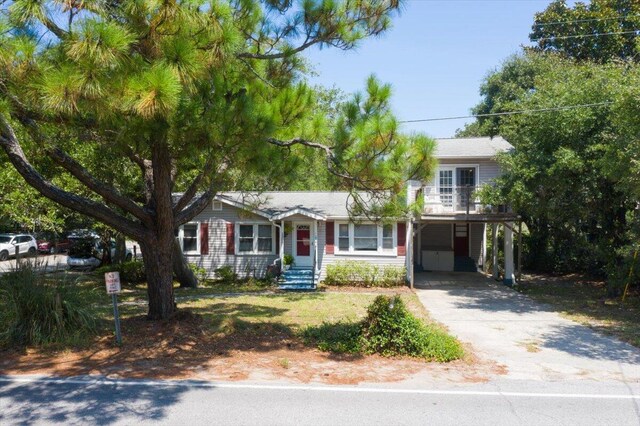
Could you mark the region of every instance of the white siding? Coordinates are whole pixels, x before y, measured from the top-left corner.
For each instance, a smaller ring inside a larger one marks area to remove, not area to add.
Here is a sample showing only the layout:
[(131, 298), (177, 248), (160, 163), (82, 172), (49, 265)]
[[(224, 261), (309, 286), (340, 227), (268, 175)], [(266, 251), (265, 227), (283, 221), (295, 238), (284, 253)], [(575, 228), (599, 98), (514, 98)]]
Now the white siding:
[[(209, 277), (213, 277), (215, 269), (227, 265), (231, 265), (239, 276), (250, 276), (263, 277), (268, 267), (279, 255), (226, 255), (226, 229), (227, 223), (235, 223), (241, 221), (267, 221), (267, 219), (241, 210), (223, 203), (222, 211), (213, 211), (210, 205), (191, 222), (209, 223), (209, 255), (186, 255), (188, 261), (204, 268), (208, 271)], [(354, 260), (374, 263), (378, 265), (388, 265), (405, 266), (405, 256), (388, 256), (346, 255), (326, 255), (326, 222), (318, 221), (318, 263), (321, 281), (326, 275), (326, 266), (341, 260)], [(292, 245), (293, 233), (291, 232), (285, 236), (284, 253), (292, 253)], [(314, 222), (310, 218), (298, 217), (302, 221)], [(278, 227), (275, 234), (279, 233)]]
[[(479, 169), (478, 174), (478, 184), (481, 185), (490, 183), (501, 174), (500, 166), (495, 160), (489, 159), (443, 159), (438, 161), (440, 165), (454, 164), (462, 166), (466, 164), (473, 165), (477, 165)], [(431, 185), (435, 185), (434, 181)]]
[(226, 255), (226, 224), (244, 221), (263, 221), (269, 223), (266, 218), (246, 212), (240, 209), (222, 203), (222, 211), (213, 211), (211, 204), (190, 222), (209, 223), (209, 255), (185, 255), (188, 261), (206, 269), (209, 277), (213, 277), (215, 269), (228, 265), (232, 266), (237, 274), (244, 277), (251, 276), (261, 277), (265, 274), (267, 266), (275, 260), (278, 255)]

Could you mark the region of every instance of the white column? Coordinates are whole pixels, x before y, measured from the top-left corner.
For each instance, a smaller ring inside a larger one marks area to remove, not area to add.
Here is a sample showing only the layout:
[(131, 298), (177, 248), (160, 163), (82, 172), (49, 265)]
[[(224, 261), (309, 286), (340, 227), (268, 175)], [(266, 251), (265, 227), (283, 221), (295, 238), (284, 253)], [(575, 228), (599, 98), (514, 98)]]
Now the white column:
[(284, 266), (284, 238), (285, 240), (284, 231), (285, 221), (281, 219), (280, 224), (279, 231), (280, 239), (279, 244), (280, 242), (280, 253), (281, 267)]
[(499, 276), (498, 259), (498, 223), (493, 223), (492, 226), (492, 274), (493, 278), (497, 280)]
[(515, 284), (514, 265), (513, 240), (513, 223), (505, 223), (504, 230), (504, 251), (505, 269), (504, 284), (511, 286)]
[(487, 224), (483, 223), (482, 227), (483, 231), (482, 244), (482, 252), (481, 257), (482, 263), (482, 267), (483, 273), (487, 271), (486, 265), (487, 261)]
[(318, 221), (314, 220), (313, 232), (314, 234), (313, 238), (314, 250), (314, 262), (315, 268), (314, 273), (316, 272), (315, 271), (319, 270), (318, 259)]
[(406, 230), (406, 239), (405, 243), (406, 255), (405, 261), (406, 267), (406, 278), (410, 285), (410, 289), (414, 287), (413, 271), (414, 267), (413, 262), (413, 221), (409, 220), (411, 221), (407, 221)]

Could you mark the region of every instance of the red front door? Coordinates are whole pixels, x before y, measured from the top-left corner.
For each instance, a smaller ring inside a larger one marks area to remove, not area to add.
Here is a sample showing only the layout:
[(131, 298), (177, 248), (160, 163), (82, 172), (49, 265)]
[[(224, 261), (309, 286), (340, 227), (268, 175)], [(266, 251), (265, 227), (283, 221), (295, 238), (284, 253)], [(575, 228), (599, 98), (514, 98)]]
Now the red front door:
[(454, 224), (454, 256), (462, 256), (469, 257), (469, 241), (468, 224)]
[(307, 225), (297, 225), (296, 230), (296, 256), (310, 256), (310, 227)]

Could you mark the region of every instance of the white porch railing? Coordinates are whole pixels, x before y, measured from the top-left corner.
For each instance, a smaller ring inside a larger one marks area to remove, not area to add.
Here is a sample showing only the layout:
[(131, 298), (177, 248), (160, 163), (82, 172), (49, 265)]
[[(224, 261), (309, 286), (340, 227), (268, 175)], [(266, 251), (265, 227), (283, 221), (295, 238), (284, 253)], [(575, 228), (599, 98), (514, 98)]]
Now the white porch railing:
[(425, 213), (477, 213), (483, 211), (484, 207), (480, 204), (480, 200), (476, 196), (477, 187), (473, 186), (460, 186), (456, 187), (450, 186), (446, 187), (424, 186), (422, 190), (424, 198), (424, 209)]

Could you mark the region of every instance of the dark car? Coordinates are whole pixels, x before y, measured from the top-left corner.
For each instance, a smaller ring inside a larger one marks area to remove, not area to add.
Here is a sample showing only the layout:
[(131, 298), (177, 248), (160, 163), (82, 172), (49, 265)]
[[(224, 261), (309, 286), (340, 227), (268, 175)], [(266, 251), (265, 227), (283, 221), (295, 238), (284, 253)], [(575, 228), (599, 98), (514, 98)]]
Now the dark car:
[(43, 234), (39, 236), (37, 244), (39, 253), (48, 253), (52, 254), (64, 252), (68, 251), (72, 244), (72, 240), (69, 239), (67, 234)]

